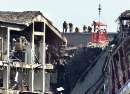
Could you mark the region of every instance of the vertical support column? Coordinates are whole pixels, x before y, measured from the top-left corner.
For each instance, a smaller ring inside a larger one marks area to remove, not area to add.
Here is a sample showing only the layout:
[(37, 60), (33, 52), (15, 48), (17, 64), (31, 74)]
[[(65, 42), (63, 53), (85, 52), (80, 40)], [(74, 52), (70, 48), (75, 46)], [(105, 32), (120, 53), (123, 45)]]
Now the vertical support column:
[(112, 64), (111, 62), (112, 66), (111, 64), (112, 70), (112, 94), (115, 94), (116, 82), (116, 78), (114, 65), (113, 57), (112, 55), (111, 61), (112, 59)]
[(31, 74), (31, 79), (30, 88), (31, 92), (34, 92), (34, 71), (33, 67), (30, 71), (32, 72), (30, 72)]
[(43, 78), (42, 82), (43, 80), (42, 85), (43, 86), (42, 89), (43, 93), (45, 93), (45, 69), (46, 55), (46, 40), (45, 42), (46, 34), (45, 36), (46, 30), (46, 25), (44, 21), (44, 28), (43, 33), (44, 31), (43, 42), (43, 49), (42, 47), (43, 51), (43, 57), (42, 61), (43, 69), (42, 70)]
[(3, 76), (3, 85), (7, 91), (9, 89), (10, 75), (10, 64), (9, 60), (10, 48), (10, 28), (8, 26), (7, 31), (7, 61), (8, 65), (4, 71)]
[(126, 50), (125, 46), (127, 45), (123, 44), (122, 46), (123, 56), (123, 62), (125, 66), (125, 71), (124, 69), (125, 77), (125, 83), (128, 79), (128, 75), (129, 63), (127, 60), (128, 60), (126, 54)]
[(32, 34), (31, 47), (31, 61), (32, 69), (30, 71), (31, 76), (30, 74), (31, 78), (30, 76), (31, 80), (30, 78), (31, 81), (30, 82), (30, 89), (33, 93), (34, 89), (34, 72), (33, 65), (35, 61), (34, 53), (35, 55), (34, 50), (34, 21), (33, 21)]
[(120, 52), (121, 50), (120, 51), (121, 47), (118, 52), (119, 56), (119, 64), (120, 70), (119, 79), (121, 87), (123, 84), (123, 72), (122, 68), (123, 66), (121, 60), (122, 58), (120, 53), (122, 52)]
[[(111, 93), (112, 89), (112, 84), (113, 86), (112, 79), (112, 75), (113, 77), (112, 70), (112, 55), (111, 57), (110, 55), (109, 61), (109, 65), (108, 66), (109, 70), (109, 74), (108, 78), (109, 76), (108, 81), (108, 94), (111, 94), (112, 92)], [(109, 54), (111, 55), (111, 53)]]
[(1, 48), (2, 46), (1, 50), (2, 49), (1, 54), (1, 58), (3, 61), (3, 49), (4, 51), (3, 47), (3, 43), (4, 43), (3, 39), (5, 39), (3, 37), (4, 35), (2, 30), (2, 38), (1, 36), (2, 40), (2, 43)]
[(9, 88), (10, 76), (10, 63), (9, 61), (10, 57), (9, 59), (10, 53), (10, 28), (8, 26), (7, 33), (7, 38), (8, 36), (7, 41), (7, 60), (8, 64), (7, 69), (7, 80), (6, 78), (7, 82), (7, 91)]
[(112, 89), (111, 86), (112, 88), (112, 77), (111, 79), (112, 75), (112, 71), (111, 62), (111, 56), (112, 58), (111, 52), (108, 52), (108, 57), (106, 58), (108, 58), (107, 62), (108, 62), (106, 70), (107, 71), (106, 76), (106, 80), (105, 78), (106, 82), (106, 90), (104, 90), (108, 93), (106, 94), (109, 94)]

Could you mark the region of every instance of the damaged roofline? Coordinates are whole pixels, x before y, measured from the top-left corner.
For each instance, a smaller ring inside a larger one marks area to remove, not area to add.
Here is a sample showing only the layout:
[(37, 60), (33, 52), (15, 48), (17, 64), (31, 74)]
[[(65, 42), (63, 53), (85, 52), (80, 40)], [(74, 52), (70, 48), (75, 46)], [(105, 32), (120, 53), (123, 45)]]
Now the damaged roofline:
[[(60, 39), (64, 42), (66, 43), (67, 41), (67, 39), (61, 34), (60, 30), (55, 27), (49, 19), (48, 19), (44, 16), (43, 15), (40, 11), (32, 11), (16, 12), (2, 12), (1, 10), (0, 17), (0, 22), (2, 26), (9, 27), (14, 27), (12, 28), (16, 27), (19, 28), (18, 31), (22, 30), (21, 31), (32, 24), (32, 23), (36, 21), (37, 22), (42, 22), (46, 24), (52, 31), (52, 33), (53, 31), (55, 35), (59, 37), (59, 39)], [(18, 30), (16, 29), (15, 29), (16, 31)]]

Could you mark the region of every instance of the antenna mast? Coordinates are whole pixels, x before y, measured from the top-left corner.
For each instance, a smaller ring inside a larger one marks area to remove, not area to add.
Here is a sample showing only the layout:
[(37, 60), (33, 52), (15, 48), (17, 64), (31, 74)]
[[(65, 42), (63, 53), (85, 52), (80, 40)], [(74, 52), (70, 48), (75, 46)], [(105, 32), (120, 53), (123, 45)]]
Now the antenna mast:
[(99, 2), (99, 9), (98, 7), (99, 15), (99, 22), (100, 24), (101, 14), (101, 4)]

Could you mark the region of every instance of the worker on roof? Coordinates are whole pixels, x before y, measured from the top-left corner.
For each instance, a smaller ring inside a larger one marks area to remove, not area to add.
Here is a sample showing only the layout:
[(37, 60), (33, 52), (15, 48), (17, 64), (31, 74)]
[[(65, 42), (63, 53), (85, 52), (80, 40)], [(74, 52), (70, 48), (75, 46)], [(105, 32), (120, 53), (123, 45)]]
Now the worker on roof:
[(73, 24), (71, 23), (69, 23), (69, 29), (71, 33), (73, 30)]
[(85, 24), (83, 27), (83, 32), (86, 32), (87, 28), (87, 26)]
[(89, 25), (88, 28), (88, 32), (92, 32), (92, 29)]
[(64, 21), (63, 26), (63, 33), (66, 33), (68, 28), (68, 25), (66, 21)]
[(96, 29), (96, 23), (97, 22), (93, 21), (94, 31), (95, 33)]

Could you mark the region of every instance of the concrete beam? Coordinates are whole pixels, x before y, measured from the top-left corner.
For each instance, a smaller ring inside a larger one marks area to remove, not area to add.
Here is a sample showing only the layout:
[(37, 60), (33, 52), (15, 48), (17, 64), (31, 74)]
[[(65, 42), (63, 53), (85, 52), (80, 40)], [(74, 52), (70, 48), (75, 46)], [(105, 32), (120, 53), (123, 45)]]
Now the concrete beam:
[(34, 35), (40, 36), (44, 36), (44, 32), (36, 32), (35, 30)]

